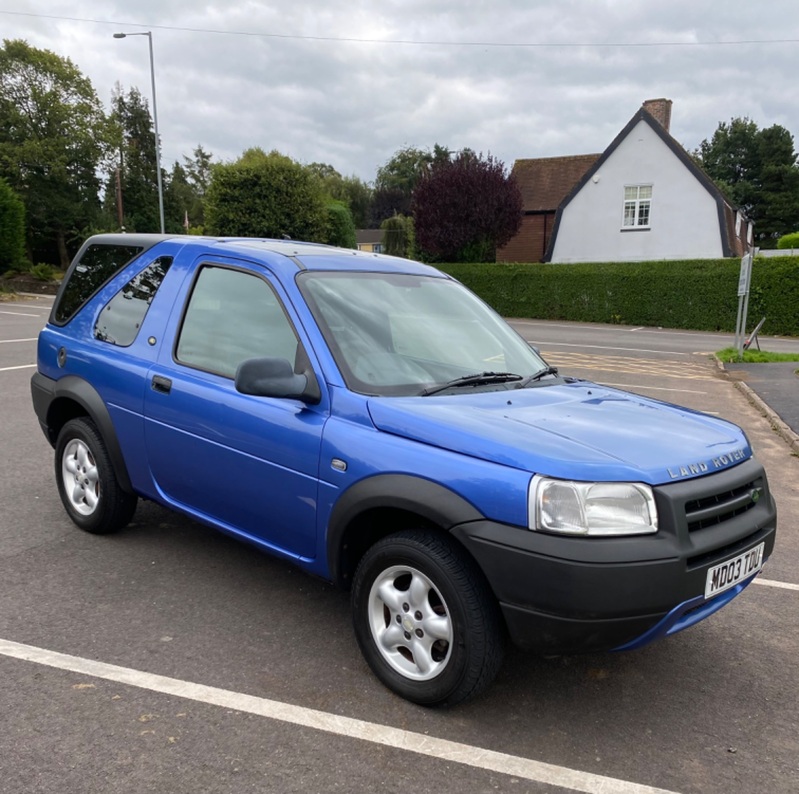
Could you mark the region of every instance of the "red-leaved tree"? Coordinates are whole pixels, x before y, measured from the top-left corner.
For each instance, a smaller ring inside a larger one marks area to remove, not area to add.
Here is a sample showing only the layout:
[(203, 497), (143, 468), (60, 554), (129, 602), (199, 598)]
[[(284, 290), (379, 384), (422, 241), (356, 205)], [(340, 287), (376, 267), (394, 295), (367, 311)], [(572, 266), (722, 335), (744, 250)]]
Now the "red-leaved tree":
[(467, 149), (460, 152), (453, 159), (435, 163), (419, 177), (412, 196), (412, 209), (415, 225), (417, 246), (423, 257), (429, 261), (450, 262), (481, 262), (494, 261), (496, 248), (506, 244), (519, 230), (522, 218), (522, 196), (514, 177), (506, 172), (503, 163), (489, 154), (484, 158)]

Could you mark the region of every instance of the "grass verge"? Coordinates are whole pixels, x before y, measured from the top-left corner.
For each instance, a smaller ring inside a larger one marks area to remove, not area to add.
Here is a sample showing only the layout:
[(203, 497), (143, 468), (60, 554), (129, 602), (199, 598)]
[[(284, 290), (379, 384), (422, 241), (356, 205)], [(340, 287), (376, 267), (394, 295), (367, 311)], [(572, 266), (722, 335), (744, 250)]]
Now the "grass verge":
[(715, 353), (722, 362), (729, 363), (765, 363), (780, 362), (799, 361), (799, 353), (777, 353), (766, 351), (748, 349), (743, 351), (743, 358), (739, 357), (737, 349), (733, 347), (729, 347)]

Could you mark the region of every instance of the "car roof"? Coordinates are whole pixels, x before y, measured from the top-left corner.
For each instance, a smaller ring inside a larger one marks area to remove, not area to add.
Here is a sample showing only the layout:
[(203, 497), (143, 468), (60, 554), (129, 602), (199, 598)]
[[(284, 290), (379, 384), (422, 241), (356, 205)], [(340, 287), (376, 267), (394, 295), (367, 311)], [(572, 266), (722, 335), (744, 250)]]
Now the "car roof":
[(138, 246), (148, 249), (162, 242), (167, 241), (223, 255), (239, 255), (282, 269), (289, 267), (293, 269), (327, 271), (354, 271), (403, 273), (415, 275), (446, 276), (432, 267), (409, 259), (310, 242), (264, 238), (218, 237), (187, 235), (175, 235), (114, 233), (97, 235), (85, 243)]

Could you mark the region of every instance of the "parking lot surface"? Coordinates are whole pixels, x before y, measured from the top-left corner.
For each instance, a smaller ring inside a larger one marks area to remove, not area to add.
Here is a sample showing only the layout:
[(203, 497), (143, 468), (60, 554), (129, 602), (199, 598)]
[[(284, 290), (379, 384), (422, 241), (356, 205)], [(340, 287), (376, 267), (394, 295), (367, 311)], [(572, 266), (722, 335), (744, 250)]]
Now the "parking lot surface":
[(799, 459), (706, 354), (727, 344), (711, 335), (524, 321), (515, 325), (563, 373), (592, 379), (731, 419), (743, 426), (768, 473), (780, 513), (777, 548), (757, 582), (721, 612), (686, 632), (633, 653), (545, 659), (511, 651), (497, 681), (484, 697), (453, 710), (420, 709), (388, 693), (371, 677), (352, 636), (347, 594), (152, 503), (140, 503), (133, 525), (113, 537), (95, 537), (79, 531), (66, 517), (55, 490), (52, 454), (30, 406), (29, 381), (35, 362), (35, 338), (50, 309), (44, 298), (0, 303), (0, 381), (3, 396), (0, 558), (0, 702), (5, 730), (0, 733), (0, 792), (364, 792), (412, 790), (444, 792), (558, 792), (744, 794), (755, 791), (792, 794), (799, 790), (799, 542), (797, 538)]

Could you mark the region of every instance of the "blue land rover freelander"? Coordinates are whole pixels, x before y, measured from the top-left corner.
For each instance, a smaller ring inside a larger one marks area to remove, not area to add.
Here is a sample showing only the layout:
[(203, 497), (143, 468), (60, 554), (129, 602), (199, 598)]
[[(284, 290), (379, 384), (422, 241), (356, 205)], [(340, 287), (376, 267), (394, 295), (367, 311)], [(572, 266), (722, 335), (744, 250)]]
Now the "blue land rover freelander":
[(497, 673), (505, 640), (546, 655), (633, 648), (693, 625), (735, 598), (760, 570), (775, 545), (776, 511), (765, 474), (742, 430), (725, 420), (559, 374), (494, 312), (454, 279), (426, 265), (397, 258), (290, 241), (131, 234), (93, 236), (83, 245), (67, 273), (38, 344), (38, 370), (32, 380), (33, 406), (55, 454), (55, 479), (66, 512), (79, 528), (98, 535), (121, 529), (132, 519), (138, 498), (149, 499), (208, 524), (350, 590), (355, 637), (372, 671), (394, 692), (421, 705), (455, 704), (482, 691)]

